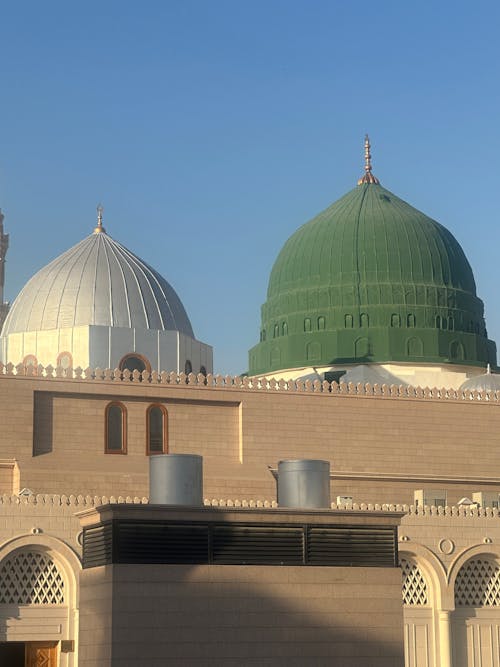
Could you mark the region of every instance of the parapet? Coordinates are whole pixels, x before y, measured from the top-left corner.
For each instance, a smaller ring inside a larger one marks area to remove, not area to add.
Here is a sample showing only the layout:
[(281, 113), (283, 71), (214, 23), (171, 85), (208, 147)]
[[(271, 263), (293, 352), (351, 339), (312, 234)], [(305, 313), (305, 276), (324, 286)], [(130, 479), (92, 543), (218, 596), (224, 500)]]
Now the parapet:
[(361, 383), (342, 383), (306, 379), (289, 380), (257, 377), (203, 374), (148, 371), (142, 372), (116, 369), (86, 368), (66, 368), (40, 365), (38, 367), (0, 363), (0, 376), (33, 377), (55, 380), (74, 380), (100, 383), (109, 382), (146, 383), (164, 385), (173, 385), (195, 387), (200, 390), (209, 389), (257, 392), (279, 392), (317, 394), (337, 396), (353, 396), (398, 399), (465, 401), (500, 403), (500, 391), (482, 391), (445, 388), (415, 387), (404, 385), (396, 385)]
[[(496, 518), (500, 516), (500, 509), (488, 507), (484, 508), (473, 505), (451, 506), (420, 506), (403, 504), (381, 503), (356, 503), (338, 504), (331, 502), (331, 510), (362, 512), (386, 512), (425, 517), (469, 517)], [(148, 504), (148, 497), (100, 496), (81, 495), (33, 494), (26, 495), (0, 495), (0, 505), (34, 506), (71, 507), (76, 511), (111, 504)], [(245, 509), (274, 509), (278, 508), (277, 500), (265, 499), (226, 499), (204, 498), (204, 507), (211, 507)]]

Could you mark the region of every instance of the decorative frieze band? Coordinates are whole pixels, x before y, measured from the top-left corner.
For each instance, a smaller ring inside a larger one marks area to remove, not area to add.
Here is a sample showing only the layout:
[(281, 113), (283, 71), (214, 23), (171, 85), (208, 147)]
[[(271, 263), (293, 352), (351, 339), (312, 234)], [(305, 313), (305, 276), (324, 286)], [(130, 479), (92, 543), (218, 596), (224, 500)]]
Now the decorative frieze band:
[(289, 380), (270, 378), (262, 378), (243, 376), (189, 374), (170, 372), (146, 371), (140, 372), (135, 369), (132, 373), (128, 370), (92, 368), (83, 369), (79, 367), (75, 369), (40, 365), (36, 367), (22, 364), (15, 366), (11, 363), (5, 365), (0, 362), (0, 375), (46, 378), (70, 379), (100, 382), (139, 382), (168, 385), (186, 385), (203, 389), (234, 389), (248, 391), (257, 391), (307, 393), (372, 397), (397, 398), (456, 401), (476, 401), (500, 403), (500, 391), (476, 391), (453, 389), (365, 383), (342, 383), (305, 379)]
[[(484, 508), (472, 505), (454, 506), (419, 506), (403, 504), (387, 504), (353, 503), (341, 504), (331, 503), (331, 509), (335, 510), (364, 512), (381, 511), (403, 513), (411, 515), (434, 517), (442, 516), (455, 517), (476, 517), (495, 518), (500, 516), (500, 510), (496, 508)], [(25, 506), (30, 505), (38, 505), (68, 507), (75, 507), (75, 510), (110, 504), (148, 504), (148, 498), (113, 496), (67, 495), (47, 494), (11, 495), (0, 495), (0, 504)], [(216, 507), (254, 509), (278, 508), (277, 500), (259, 499), (204, 499), (204, 505), (208, 507)]]

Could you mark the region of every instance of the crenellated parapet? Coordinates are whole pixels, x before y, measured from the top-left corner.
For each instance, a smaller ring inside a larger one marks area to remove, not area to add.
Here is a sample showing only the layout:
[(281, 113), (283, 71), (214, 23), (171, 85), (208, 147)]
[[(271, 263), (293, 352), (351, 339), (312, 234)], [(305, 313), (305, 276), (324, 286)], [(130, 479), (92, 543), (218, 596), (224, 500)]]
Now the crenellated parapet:
[[(441, 507), (386, 503), (354, 503), (338, 504), (331, 502), (331, 510), (359, 512), (392, 512), (432, 519), (436, 517), (485, 518), (500, 518), (500, 509), (488, 507), (484, 508), (476, 505), (466, 505)], [(9, 505), (22, 507), (33, 506), (38, 506), (60, 508), (70, 508), (74, 511), (111, 504), (149, 504), (148, 498), (135, 496), (100, 496), (65, 494), (33, 494), (6, 494), (0, 495), (0, 505)], [(246, 499), (214, 498), (204, 498), (204, 507), (214, 507), (244, 509), (275, 509), (279, 506), (275, 499), (250, 498)]]
[(92, 368), (68, 368), (49, 366), (33, 366), (21, 364), (15, 365), (11, 363), (5, 364), (0, 363), (0, 376), (34, 377), (49, 380), (58, 379), (84, 381), (97, 383), (110, 382), (144, 383), (163, 385), (173, 385), (195, 387), (200, 390), (211, 389), (222, 390), (226, 389), (255, 392), (279, 392), (317, 394), (337, 396), (354, 396), (383, 398), (452, 401), (470, 401), (500, 403), (500, 391), (482, 391), (432, 387), (414, 387), (406, 385), (359, 383), (342, 383), (305, 379), (290, 380), (258, 377), (205, 374), (147, 371)]

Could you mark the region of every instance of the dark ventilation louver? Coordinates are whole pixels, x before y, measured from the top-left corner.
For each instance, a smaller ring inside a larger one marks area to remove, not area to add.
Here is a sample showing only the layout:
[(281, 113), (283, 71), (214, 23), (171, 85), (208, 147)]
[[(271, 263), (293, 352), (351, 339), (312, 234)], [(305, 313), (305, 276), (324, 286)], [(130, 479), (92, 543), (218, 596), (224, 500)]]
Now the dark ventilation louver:
[(83, 548), (83, 568), (100, 566), (112, 563), (174, 564), (289, 565), (322, 566), (397, 567), (397, 533), (395, 527), (331, 526), (220, 523), (204, 522), (181, 523), (157, 521), (118, 520), (113, 522), (84, 529)]
[(129, 522), (119, 521), (116, 526), (116, 555), (115, 562), (128, 563), (190, 563), (208, 563), (208, 525), (188, 524), (165, 524), (157, 522)]
[(85, 528), (83, 532), (83, 564), (84, 568), (89, 568), (109, 564), (113, 562), (112, 553), (112, 524), (108, 523), (94, 527)]
[(395, 529), (390, 528), (330, 527), (309, 527), (307, 533), (307, 562), (311, 565), (350, 566), (395, 566), (397, 562), (397, 546)]
[(303, 527), (238, 526), (234, 525), (214, 525), (212, 536), (212, 563), (217, 564), (240, 564), (301, 565), (303, 561)]

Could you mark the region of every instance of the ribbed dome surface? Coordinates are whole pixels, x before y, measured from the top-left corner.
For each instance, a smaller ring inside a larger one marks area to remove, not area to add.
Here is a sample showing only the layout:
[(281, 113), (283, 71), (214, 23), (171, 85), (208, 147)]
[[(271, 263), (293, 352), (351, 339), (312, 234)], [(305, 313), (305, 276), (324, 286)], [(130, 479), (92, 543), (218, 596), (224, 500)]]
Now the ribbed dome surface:
[(472, 270), (459, 243), (447, 229), (384, 188), (373, 178), (363, 182), (295, 232), (284, 245), (271, 271), (266, 302), (263, 306), (260, 342), (250, 352), (250, 374), (262, 374), (274, 370), (349, 363), (391, 362), (496, 364), (495, 346), (486, 335), (483, 303), (477, 296)]
[(177, 330), (194, 338), (192, 327), (186, 312), (177, 294), (167, 281), (146, 263), (105, 233), (101, 232), (92, 234), (54, 260), (30, 279), (13, 303), (2, 331), (2, 337), (17, 332), (49, 330), (86, 325), (94, 325), (163, 330)]
[(489, 372), (466, 380), (460, 387), (461, 390), (478, 391), (500, 391), (500, 374), (493, 374)]
[(475, 293), (475, 284), (471, 268), (459, 244), (449, 231), (378, 184), (371, 184), (356, 187), (308, 223), (295, 232), (282, 249), (273, 267), (268, 288), (268, 299), (285, 291), (312, 286), (351, 285), (374, 283), (413, 284), (448, 286)]

